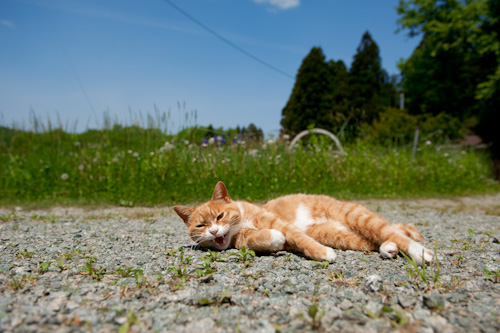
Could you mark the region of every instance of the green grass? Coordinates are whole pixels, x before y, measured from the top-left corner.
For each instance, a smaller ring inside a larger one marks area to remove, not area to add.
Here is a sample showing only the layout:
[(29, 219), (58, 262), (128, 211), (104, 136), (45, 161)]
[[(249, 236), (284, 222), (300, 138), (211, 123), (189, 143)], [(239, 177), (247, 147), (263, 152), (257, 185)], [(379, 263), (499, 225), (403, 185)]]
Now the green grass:
[(432, 145), (421, 145), (416, 158), (412, 158), (410, 148), (390, 148), (360, 144), (345, 147), (347, 155), (341, 155), (328, 149), (328, 145), (318, 144), (289, 151), (284, 143), (265, 144), (261, 143), (220, 147), (201, 147), (199, 143), (168, 136), (157, 129), (145, 129), (134, 126), (124, 128), (118, 125), (102, 130), (89, 130), (81, 134), (71, 134), (59, 129), (38, 133), (0, 128), (0, 205), (33, 204), (116, 204), (126, 206), (175, 204), (207, 201), (217, 181), (224, 181), (232, 198), (253, 201), (263, 201), (280, 195), (297, 192), (326, 194), (345, 199), (360, 198), (399, 198), (467, 195), (500, 191), (500, 186), (492, 178), (488, 156), (483, 152), (455, 149), (442, 150)]

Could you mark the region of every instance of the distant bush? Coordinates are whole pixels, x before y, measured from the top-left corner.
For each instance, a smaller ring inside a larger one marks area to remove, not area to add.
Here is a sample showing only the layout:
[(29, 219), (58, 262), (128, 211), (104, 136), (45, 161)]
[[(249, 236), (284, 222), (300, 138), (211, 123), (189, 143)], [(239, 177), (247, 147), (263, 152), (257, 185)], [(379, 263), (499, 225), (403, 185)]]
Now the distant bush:
[(364, 124), (362, 131), (362, 141), (366, 141), (373, 144), (380, 144), (388, 146), (402, 146), (412, 144), (416, 128), (419, 127), (421, 140), (431, 139), (434, 142), (442, 142), (451, 141), (464, 136), (475, 123), (471, 120), (466, 122), (462, 122), (458, 119), (446, 113), (441, 113), (435, 116), (429, 114), (423, 115), (411, 115), (405, 109), (387, 108), (381, 112), (378, 119), (374, 121), (372, 125)]

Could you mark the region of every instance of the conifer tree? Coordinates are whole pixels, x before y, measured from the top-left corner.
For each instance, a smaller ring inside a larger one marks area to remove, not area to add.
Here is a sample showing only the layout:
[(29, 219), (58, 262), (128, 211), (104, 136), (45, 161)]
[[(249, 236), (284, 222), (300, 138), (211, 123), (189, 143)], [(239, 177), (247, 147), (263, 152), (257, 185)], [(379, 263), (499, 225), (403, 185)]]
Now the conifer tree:
[(354, 113), (354, 123), (358, 125), (364, 122), (371, 123), (376, 119), (378, 114), (388, 101), (392, 99), (389, 95), (391, 91), (388, 87), (388, 74), (382, 69), (378, 46), (372, 38), (368, 31), (363, 34), (362, 39), (359, 45), (349, 72), (349, 94), (350, 106)]
[(322, 50), (320, 47), (313, 47), (310, 52), (304, 59), (297, 75), (295, 84), (290, 97), (282, 112), (282, 117), (281, 124), (284, 130), (292, 134), (296, 134), (301, 131), (312, 125), (328, 129), (332, 126), (328, 121), (328, 114), (330, 109), (330, 105), (328, 97), (331, 87), (331, 73)]

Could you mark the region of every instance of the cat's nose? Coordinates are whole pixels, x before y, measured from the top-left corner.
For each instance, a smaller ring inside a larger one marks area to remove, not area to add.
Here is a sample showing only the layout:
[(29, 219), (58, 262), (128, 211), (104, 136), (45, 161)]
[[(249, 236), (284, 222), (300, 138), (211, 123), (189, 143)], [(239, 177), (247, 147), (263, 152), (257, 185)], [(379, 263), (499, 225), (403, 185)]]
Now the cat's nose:
[(212, 235), (216, 236), (218, 232), (218, 230), (216, 229), (210, 229), (209, 231)]

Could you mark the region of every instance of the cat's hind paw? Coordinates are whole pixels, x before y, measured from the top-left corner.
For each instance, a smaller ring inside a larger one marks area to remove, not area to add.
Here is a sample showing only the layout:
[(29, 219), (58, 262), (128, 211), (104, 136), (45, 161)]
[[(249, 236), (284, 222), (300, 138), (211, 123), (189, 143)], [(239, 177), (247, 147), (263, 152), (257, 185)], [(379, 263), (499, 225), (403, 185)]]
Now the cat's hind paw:
[(413, 260), (414, 260), (416, 264), (421, 266), (424, 262), (427, 264), (432, 262), (434, 255), (433, 251), (429, 249), (427, 249), (420, 244), (416, 242), (412, 242), (412, 243), (409, 247), (408, 253)]
[(381, 245), (379, 249), (380, 255), (384, 258), (394, 258), (398, 253), (398, 248), (396, 244), (394, 242), (386, 241)]

